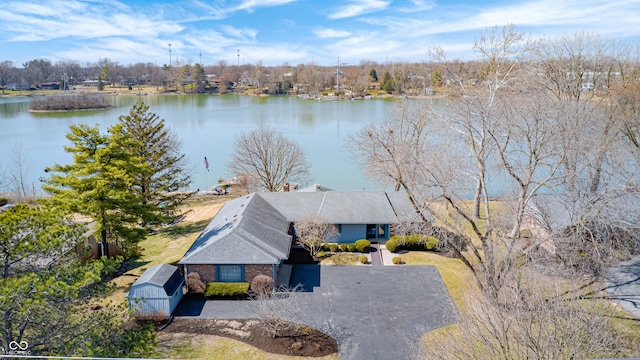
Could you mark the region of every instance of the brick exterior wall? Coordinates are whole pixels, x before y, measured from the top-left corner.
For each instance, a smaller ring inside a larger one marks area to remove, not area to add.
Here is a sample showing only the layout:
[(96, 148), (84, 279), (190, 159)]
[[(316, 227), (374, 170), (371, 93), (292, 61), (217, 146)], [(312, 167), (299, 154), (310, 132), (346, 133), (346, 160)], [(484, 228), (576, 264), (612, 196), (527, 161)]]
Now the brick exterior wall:
[(258, 275), (266, 275), (270, 277), (274, 278), (274, 282), (277, 283), (277, 274), (272, 274), (272, 266), (267, 264), (268, 265), (245, 265), (245, 274), (244, 272), (246, 282), (251, 282), (254, 277)]
[(216, 278), (215, 265), (193, 265), (189, 264), (191, 265), (187, 265), (187, 272), (190, 273), (195, 272), (199, 274), (202, 282), (206, 284), (211, 282), (215, 282)]
[[(258, 275), (266, 275), (274, 278), (274, 282), (278, 283), (277, 282), (277, 270), (276, 274), (272, 274), (272, 266), (268, 264), (260, 264), (256, 265), (244, 265), (244, 281), (251, 282), (254, 277)], [(197, 265), (192, 264), (187, 266), (188, 273), (196, 272), (200, 275), (201, 279), (205, 284), (216, 281), (215, 265), (207, 265), (209, 264)]]

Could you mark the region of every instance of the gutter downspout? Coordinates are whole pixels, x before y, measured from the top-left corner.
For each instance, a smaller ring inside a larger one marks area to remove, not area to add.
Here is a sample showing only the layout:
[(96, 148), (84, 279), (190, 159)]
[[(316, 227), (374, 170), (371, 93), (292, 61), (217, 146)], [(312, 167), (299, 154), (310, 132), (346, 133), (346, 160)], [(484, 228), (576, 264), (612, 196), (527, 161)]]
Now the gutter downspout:
[(185, 281), (185, 283), (187, 291), (188, 292), (190, 291), (187, 279), (188, 279), (188, 271), (187, 264), (184, 264)]

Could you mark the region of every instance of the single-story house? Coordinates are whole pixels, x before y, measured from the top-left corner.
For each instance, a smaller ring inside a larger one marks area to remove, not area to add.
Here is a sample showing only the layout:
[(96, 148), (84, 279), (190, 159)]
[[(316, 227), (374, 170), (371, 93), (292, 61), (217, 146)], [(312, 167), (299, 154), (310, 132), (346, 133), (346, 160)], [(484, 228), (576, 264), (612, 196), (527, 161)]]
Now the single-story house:
[(46, 82), (38, 85), (38, 89), (39, 88), (43, 90), (59, 90), (60, 88), (60, 82)]
[(562, 193), (558, 194), (535, 194), (526, 205), (522, 228), (530, 230), (533, 236), (543, 240), (550, 239), (541, 245), (551, 253), (555, 253), (555, 247), (551, 239), (555, 235), (559, 235), (571, 228), (580, 225), (601, 236), (605, 236), (614, 229), (632, 233), (637, 233), (640, 229), (640, 193), (635, 189), (613, 190), (603, 194), (577, 194), (571, 195)]
[(178, 267), (166, 264), (160, 264), (148, 268), (134, 283), (131, 287), (127, 296), (130, 307), (136, 316), (151, 316), (155, 317), (162, 316), (167, 317), (171, 315), (178, 305), (183, 296), (183, 291), (184, 279), (181, 274)]
[(191, 272), (197, 272), (204, 283), (219, 281), (226, 282), (251, 281), (255, 276), (262, 274), (270, 276), (277, 282), (277, 273), (283, 261), (288, 259), (293, 244), (295, 229), (295, 223), (309, 217), (320, 216), (336, 226), (339, 234), (329, 241), (341, 243), (352, 243), (359, 239), (368, 239), (374, 242), (385, 242), (390, 236), (390, 225), (405, 221), (413, 221), (416, 217), (412, 207), (404, 193), (376, 191), (318, 191), (314, 191), (253, 193), (227, 202), (204, 230), (179, 262), (184, 268), (185, 277)]

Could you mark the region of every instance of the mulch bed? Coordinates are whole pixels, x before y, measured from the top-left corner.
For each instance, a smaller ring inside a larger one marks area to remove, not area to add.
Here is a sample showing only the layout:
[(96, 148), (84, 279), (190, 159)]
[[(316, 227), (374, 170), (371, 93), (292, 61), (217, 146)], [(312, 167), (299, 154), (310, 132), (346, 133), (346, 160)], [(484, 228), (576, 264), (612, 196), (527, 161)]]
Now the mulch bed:
[(322, 357), (338, 351), (337, 341), (331, 337), (317, 330), (303, 326), (294, 333), (284, 333), (275, 338), (261, 328), (257, 320), (231, 320), (209, 319), (195, 319), (175, 318), (162, 332), (181, 333), (206, 334), (227, 337), (242, 341), (266, 352), (294, 356)]

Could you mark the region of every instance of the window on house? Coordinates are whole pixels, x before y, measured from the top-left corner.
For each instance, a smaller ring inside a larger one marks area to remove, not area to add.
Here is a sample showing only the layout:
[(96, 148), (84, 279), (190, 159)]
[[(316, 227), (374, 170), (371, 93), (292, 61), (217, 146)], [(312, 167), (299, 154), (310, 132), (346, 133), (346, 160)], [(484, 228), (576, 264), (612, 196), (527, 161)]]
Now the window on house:
[(222, 282), (240, 282), (244, 281), (244, 265), (218, 265), (217, 268), (216, 275), (217, 281)]

